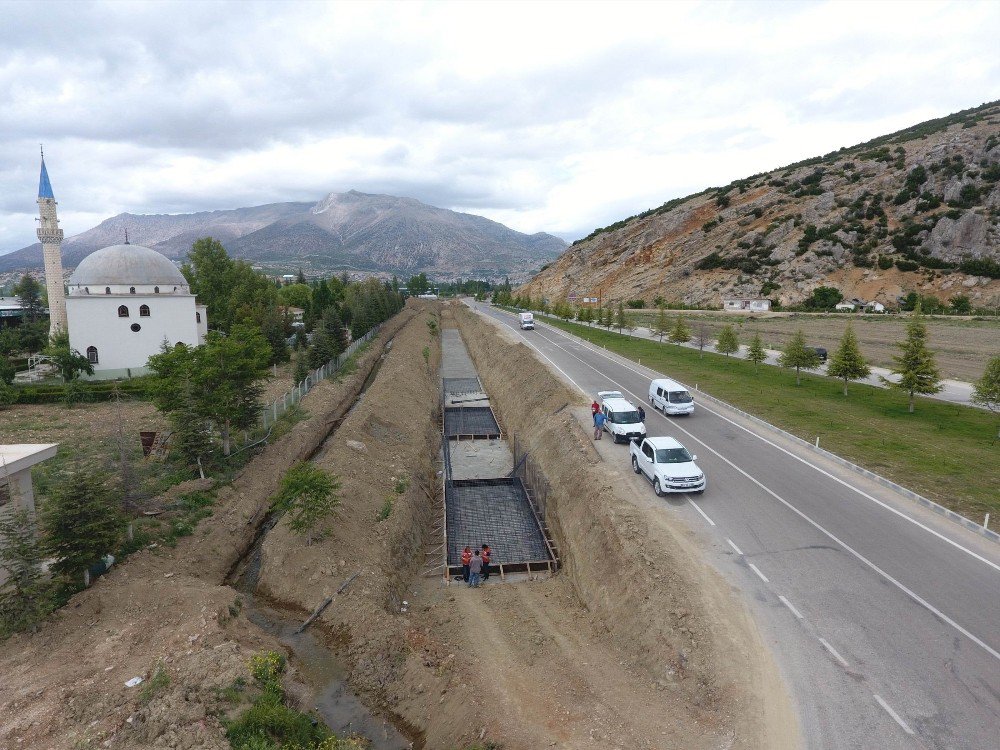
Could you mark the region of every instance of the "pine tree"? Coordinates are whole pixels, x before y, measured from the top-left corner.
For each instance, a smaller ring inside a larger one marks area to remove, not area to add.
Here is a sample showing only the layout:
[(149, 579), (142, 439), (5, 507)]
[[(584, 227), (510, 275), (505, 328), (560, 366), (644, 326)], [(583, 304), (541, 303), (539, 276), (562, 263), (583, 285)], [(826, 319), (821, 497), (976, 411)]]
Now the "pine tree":
[(57, 485), (50, 494), (42, 512), (42, 524), (45, 534), (44, 550), (56, 559), (52, 566), (52, 570), (68, 579), (76, 579), (89, 566), (116, 548), (121, 538), (124, 525), (117, 501), (105, 487), (105, 478), (89, 470), (79, 470)]
[[(972, 402), (984, 407), (994, 414), (1000, 414), (1000, 356), (995, 356), (989, 361), (982, 377), (973, 384)], [(997, 436), (1000, 437), (1000, 431)]]
[(330, 515), (340, 501), (339, 494), (340, 482), (338, 477), (327, 473), (309, 462), (299, 462), (286, 472), (272, 506), (289, 514), (289, 527), (297, 533), (306, 535), (306, 545), (311, 544), (314, 530), (323, 519)]
[(669, 334), (669, 340), (676, 344), (685, 343), (691, 339), (691, 333), (682, 315), (679, 314), (674, 325)]
[(754, 363), (755, 371), (757, 371), (759, 364), (766, 360), (766, 353), (759, 332), (756, 332), (749, 345), (747, 359)]
[(313, 335), (308, 357), (308, 361), (310, 369), (317, 369), (333, 359), (336, 355), (334, 345), (326, 331), (320, 327)]
[(619, 302), (615, 315), (614, 327), (617, 327), (620, 334), (628, 325), (628, 323), (624, 309), (623, 303)]
[(844, 381), (843, 394), (848, 395), (848, 382), (870, 376), (871, 370), (862, 354), (852, 325), (848, 324), (837, 351), (833, 355), (827, 368), (828, 375), (840, 378)]
[(739, 351), (739, 343), (737, 334), (734, 328), (730, 325), (725, 325), (720, 332), (715, 347), (717, 351), (724, 354), (728, 357), (731, 354)]
[(178, 409), (170, 413), (169, 417), (173, 430), (173, 447), (185, 460), (189, 466), (200, 466), (199, 459), (209, 454), (212, 449), (212, 439), (210, 427), (199, 409), (190, 378), (186, 378), (183, 388)]
[(297, 347), (294, 357), (295, 365), (293, 375), (293, 382), (297, 385), (303, 382), (309, 374), (308, 361), (308, 352), (302, 347)]
[(699, 348), (699, 358), (703, 358), (704, 353), (704, 349), (709, 340), (708, 329), (704, 322), (698, 324), (695, 340)]
[(800, 372), (801, 368), (813, 369), (821, 363), (818, 353), (813, 349), (806, 346), (804, 333), (800, 328), (783, 350), (779, 358), (779, 364), (783, 367), (794, 367), (796, 371), (796, 384), (801, 385)]
[(657, 317), (651, 328), (651, 333), (659, 337), (659, 342), (662, 343), (663, 337), (669, 333), (670, 329), (664, 306), (660, 305), (658, 309)]
[(325, 312), (323, 316), (323, 328), (329, 338), (331, 345), (332, 358), (338, 356), (346, 350), (349, 344), (349, 338), (347, 330), (344, 325), (339, 311), (336, 306), (331, 306)]
[(45, 306), (42, 300), (42, 286), (31, 274), (23, 274), (13, 290), (18, 299), (26, 322), (32, 323), (39, 319), (45, 311)]
[(6, 579), (0, 586), (0, 641), (11, 633), (34, 628), (54, 607), (52, 586), (43, 575), (41, 567), (45, 554), (39, 543), (31, 516), (22, 508), (11, 514), (0, 514), (0, 569)]
[(921, 305), (917, 303), (911, 319), (908, 323), (906, 339), (898, 345), (902, 354), (893, 357), (894, 367), (890, 368), (893, 374), (900, 376), (898, 382), (881, 377), (882, 382), (889, 387), (906, 391), (909, 395), (909, 413), (914, 411), (914, 394), (930, 395), (941, 391), (940, 377), (933, 354), (926, 346), (927, 333), (921, 312)]

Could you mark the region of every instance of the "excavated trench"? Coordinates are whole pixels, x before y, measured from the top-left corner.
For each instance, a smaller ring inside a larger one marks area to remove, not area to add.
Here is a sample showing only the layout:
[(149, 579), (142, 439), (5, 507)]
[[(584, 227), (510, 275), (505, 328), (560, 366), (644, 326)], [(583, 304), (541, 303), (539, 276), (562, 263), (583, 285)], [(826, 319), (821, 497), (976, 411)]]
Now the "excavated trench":
[[(410, 750), (423, 746), (419, 732), (397, 717), (384, 718), (369, 710), (348, 687), (346, 668), (333, 650), (325, 645), (322, 637), (309, 630), (298, 632), (307, 614), (272, 601), (257, 593), (263, 558), (263, 548), (269, 534), (279, 523), (284, 513), (270, 509), (258, 524), (251, 543), (244, 554), (234, 563), (225, 579), (225, 584), (239, 591), (245, 599), (244, 610), (248, 620), (265, 632), (277, 638), (292, 654), (299, 673), (307, 679), (314, 692), (314, 710), (326, 725), (339, 736), (361, 736), (368, 740), (372, 750)], [(346, 418), (358, 407), (377, 376), (392, 347), (391, 338), (385, 345), (383, 354), (374, 362), (357, 395), (346, 409), (342, 407), (339, 414), (331, 420), (326, 434), (309, 453), (306, 460), (313, 461), (323, 456)]]

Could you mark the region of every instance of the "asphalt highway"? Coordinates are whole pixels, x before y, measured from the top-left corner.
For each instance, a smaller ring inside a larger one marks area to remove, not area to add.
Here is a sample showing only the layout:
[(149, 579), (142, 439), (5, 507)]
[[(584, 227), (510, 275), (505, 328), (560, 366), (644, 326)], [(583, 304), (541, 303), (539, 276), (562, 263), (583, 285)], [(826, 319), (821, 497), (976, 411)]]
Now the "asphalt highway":
[[(649, 380), (662, 375), (537, 321), (535, 331), (520, 331), (515, 316), (472, 301), (469, 306), (509, 327), (564, 379), (591, 398), (598, 390), (619, 389), (634, 403), (645, 402), (647, 433), (675, 437), (696, 455), (709, 483), (703, 496), (673, 495), (661, 501), (662, 512), (673, 514), (697, 532), (707, 559), (742, 593), (774, 653), (798, 711), (806, 748), (927, 748), (985, 750), (1000, 749), (1000, 545), (943, 519), (894, 492), (807, 451), (778, 434), (744, 421), (723, 406), (697, 401), (691, 417), (664, 417), (647, 405)], [(653, 489), (629, 471), (628, 476), (646, 493)], [(628, 467), (628, 448), (622, 445), (621, 460)]]

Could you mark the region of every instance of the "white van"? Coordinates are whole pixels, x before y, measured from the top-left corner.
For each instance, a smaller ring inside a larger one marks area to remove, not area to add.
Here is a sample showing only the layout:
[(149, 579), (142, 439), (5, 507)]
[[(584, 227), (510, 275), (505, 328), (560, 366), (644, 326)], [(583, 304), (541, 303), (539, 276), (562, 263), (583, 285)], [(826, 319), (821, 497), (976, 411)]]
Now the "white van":
[(615, 442), (626, 442), (640, 440), (646, 438), (646, 429), (637, 409), (632, 403), (625, 399), (617, 392), (602, 392), (598, 394), (601, 399), (601, 409), (605, 416), (604, 430), (610, 434)]
[(649, 389), (649, 400), (654, 409), (658, 409), (667, 415), (691, 415), (694, 410), (694, 401), (690, 393), (681, 384), (669, 379), (656, 379), (651, 382)]
[(533, 315), (531, 312), (521, 312), (519, 315), (520, 328), (523, 329), (534, 330)]

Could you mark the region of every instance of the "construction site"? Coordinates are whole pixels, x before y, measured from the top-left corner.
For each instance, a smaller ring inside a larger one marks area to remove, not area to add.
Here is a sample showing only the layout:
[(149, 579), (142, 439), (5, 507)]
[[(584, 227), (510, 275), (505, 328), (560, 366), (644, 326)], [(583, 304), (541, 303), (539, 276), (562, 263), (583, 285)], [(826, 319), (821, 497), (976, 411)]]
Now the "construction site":
[[(533, 750), (544, 747), (645, 749), (790, 748), (797, 745), (797, 728), (790, 701), (749, 614), (719, 575), (699, 560), (688, 532), (638, 506), (579, 424), (588, 406), (511, 335), (459, 305), (411, 301), (403, 312), (387, 322), (349, 374), (321, 382), (302, 399), (306, 417), (255, 457), (231, 484), (215, 487), (213, 513), (176, 546), (142, 550), (74, 597), (36, 632), (17, 635), (0, 644), (0, 746), (24, 748), (228, 748), (223, 722), (237, 710), (251, 655), (270, 648), (288, 654), (286, 686), (290, 700), (343, 734), (356, 733), (375, 749), (431, 748)], [(302, 459), (339, 478), (341, 502), (327, 528), (309, 545), (270, 509), (283, 471)], [(477, 590), (461, 585), (460, 550), (485, 543), (495, 550), (489, 582)], [(127, 687), (133, 677), (155, 682), (155, 692)]]

